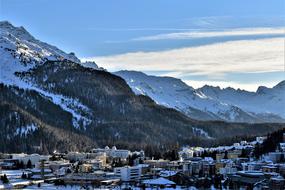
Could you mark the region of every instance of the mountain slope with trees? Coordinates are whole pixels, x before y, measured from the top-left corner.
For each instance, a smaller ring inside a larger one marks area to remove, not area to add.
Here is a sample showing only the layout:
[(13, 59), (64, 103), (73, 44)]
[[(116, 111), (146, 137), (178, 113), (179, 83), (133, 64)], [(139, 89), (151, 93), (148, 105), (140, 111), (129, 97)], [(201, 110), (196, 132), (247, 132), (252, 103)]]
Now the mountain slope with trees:
[(0, 81), (0, 143), (2, 152), (51, 152), (55, 150), (64, 151), (84, 151), (97, 146), (116, 145), (123, 148), (137, 149), (142, 148), (155, 152), (160, 149), (182, 145), (194, 145), (207, 146), (230, 139), (250, 135), (262, 135), (284, 127), (284, 124), (259, 124), (229, 123), (221, 121), (198, 121), (188, 117), (177, 110), (158, 105), (149, 97), (142, 95), (135, 95), (124, 79), (101, 69), (85, 68), (73, 53), (67, 54), (55, 47), (39, 41), (34, 38), (22, 27), (15, 27), (4, 21), (0, 25), (0, 66), (1, 70)]

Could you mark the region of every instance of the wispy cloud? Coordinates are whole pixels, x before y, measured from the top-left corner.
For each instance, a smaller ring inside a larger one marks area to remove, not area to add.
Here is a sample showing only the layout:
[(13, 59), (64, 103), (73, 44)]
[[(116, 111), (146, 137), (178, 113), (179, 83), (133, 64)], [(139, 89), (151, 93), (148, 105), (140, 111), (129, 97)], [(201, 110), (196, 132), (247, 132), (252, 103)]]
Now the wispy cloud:
[(151, 52), (143, 52), (129, 53), (117, 55), (102, 57), (85, 58), (84, 60), (92, 60), (96, 61), (98, 65), (102, 66), (110, 71), (116, 71), (124, 69), (129, 70), (135, 70), (148, 72), (150, 71), (155, 72), (170, 71), (164, 75), (181, 78), (185, 78), (196, 75), (204, 75), (211, 79), (220, 80), (225, 80), (224, 75), (232, 73), (259, 73), (283, 71), (284, 65), (284, 38), (270, 38), (272, 39), (252, 40), (234, 41), (203, 46), (175, 49), (165, 51)]
[(192, 31), (190, 30), (195, 31), (199, 29), (182, 28), (170, 28), (172, 27), (164, 28), (155, 27), (151, 28), (147, 27), (141, 28), (103, 28), (93, 27), (89, 27), (91, 28), (87, 28), (87, 30), (96, 31), (115, 31), (113, 32), (120, 31)]
[(132, 41), (143, 41), (164, 40), (173, 40), (188, 39), (195, 38), (216, 37), (224, 37), (231, 36), (260, 35), (284, 35), (284, 28), (257, 28), (253, 29), (250, 28), (246, 29), (236, 29), (232, 30), (216, 31), (203, 31), (205, 32), (199, 31), (193, 31), (181, 32), (171, 33), (161, 34), (149, 36), (145, 36), (132, 39)]
[(111, 71), (122, 70), (120, 69), (138, 70), (142, 71), (149, 70), (157, 71), (166, 70), (171, 71), (177, 75), (186, 73), (190, 73), (193, 75), (199, 75), (203, 74), (215, 76), (230, 72), (265, 72), (282, 71), (284, 60), (284, 38), (274, 38), (270, 39), (236, 41), (202, 46), (176, 49), (164, 51), (152, 52), (143, 52), (129, 53), (117, 55), (102, 57), (84, 58), (83, 60), (95, 60), (99, 65), (104, 67)]

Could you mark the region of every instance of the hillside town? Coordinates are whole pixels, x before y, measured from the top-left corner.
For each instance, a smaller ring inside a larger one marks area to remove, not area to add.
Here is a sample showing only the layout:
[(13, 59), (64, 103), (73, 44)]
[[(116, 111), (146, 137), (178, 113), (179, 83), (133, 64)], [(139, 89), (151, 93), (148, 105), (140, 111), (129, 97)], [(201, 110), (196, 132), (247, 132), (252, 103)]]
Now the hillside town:
[(178, 160), (153, 159), (146, 156), (143, 150), (137, 151), (118, 149), (114, 146), (110, 148), (109, 147), (92, 149), (88, 152), (77, 152), (59, 153), (55, 150), (53, 154), (49, 155), (29, 154), (0, 154), (1, 178), (0, 185), (0, 189), (93, 189), (97, 188), (112, 189), (223, 189), (246, 189), (263, 190), (268, 189), (281, 190), (285, 189), (285, 133), (283, 133), (283, 142), (279, 143), (274, 152), (270, 152), (262, 155), (257, 160), (254, 156), (254, 152), (259, 145), (263, 143), (266, 137), (256, 137), (256, 140), (251, 142), (243, 141), (234, 144), (230, 146), (221, 146), (213, 148), (191, 147), (184, 147), (178, 152), (179, 158)]

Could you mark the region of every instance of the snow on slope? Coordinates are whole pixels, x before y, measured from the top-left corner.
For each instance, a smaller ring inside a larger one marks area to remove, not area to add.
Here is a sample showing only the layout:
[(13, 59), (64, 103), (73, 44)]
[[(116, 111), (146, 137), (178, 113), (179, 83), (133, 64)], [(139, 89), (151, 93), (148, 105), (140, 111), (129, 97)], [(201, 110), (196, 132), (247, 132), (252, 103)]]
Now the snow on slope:
[(102, 67), (100, 67), (93, 61), (86, 61), (84, 62), (79, 63), (84, 67), (89, 68), (91, 68), (97, 70), (105, 71), (107, 70)]
[(167, 77), (163, 77), (149, 76), (145, 74), (140, 72), (130, 71), (122, 71), (114, 73), (120, 76), (126, 80), (136, 94), (143, 94), (151, 97), (155, 101), (159, 104), (169, 107), (174, 108), (185, 113), (191, 116), (191, 110), (197, 109), (210, 115), (216, 115), (218, 114), (221, 119), (230, 120), (234, 121), (236, 115), (228, 113), (234, 109), (238, 109), (233, 106), (223, 103), (218, 102), (213, 99), (208, 97), (204, 94), (199, 91), (197, 91), (180, 80), (175, 78)]
[(259, 87), (256, 92), (249, 92), (242, 90), (237, 90), (230, 88), (221, 89), (218, 87), (205, 86), (199, 89), (197, 89), (209, 97), (217, 100), (237, 106), (246, 111), (261, 114), (265, 113), (269, 113), (276, 114), (284, 118), (285, 118), (285, 81), (283, 81), (278, 84), (272, 88), (268, 88), (263, 86)]
[[(66, 111), (70, 112), (73, 116), (73, 124), (77, 129), (82, 121), (84, 127), (91, 122), (87, 117), (89, 109), (78, 101), (67, 97), (42, 90), (37, 85), (27, 81), (23, 81), (15, 75), (15, 72), (21, 72), (26, 71), (30, 69), (39, 64), (43, 64), (46, 60), (69, 60), (80, 64), (80, 61), (73, 53), (67, 54), (56, 47), (40, 41), (36, 39), (32, 36), (22, 27), (15, 27), (7, 21), (2, 21), (4, 22), (0, 22), (0, 83), (3, 83), (7, 85), (11, 85), (21, 87), (19, 88), (34, 90), (38, 92), (44, 96), (52, 101)], [(82, 116), (82, 111), (86, 113)]]
[(30, 133), (32, 133), (38, 129), (38, 127), (32, 123), (32, 124), (26, 126), (22, 126), (22, 127), (16, 129), (16, 131), (14, 135), (26, 136)]
[[(283, 103), (285, 100), (284, 95), (285, 89), (280, 87), (274, 87), (275, 95), (269, 95), (269, 93), (262, 94), (262, 92), (253, 93), (229, 88), (225, 89), (221, 89), (217, 87), (206, 86), (200, 89), (194, 89), (178, 79), (169, 77), (163, 77), (149, 76), (143, 73), (134, 71), (121, 71), (113, 73), (124, 78), (136, 94), (142, 94), (150, 97), (159, 104), (176, 109), (192, 117), (194, 115), (193, 110), (200, 111), (199, 115), (195, 115), (194, 118), (203, 120), (206, 119), (220, 119), (228, 121), (249, 122), (257, 122), (262, 120), (255, 114), (277, 114), (280, 116), (284, 116), (284, 111), (282, 112), (281, 106), (285, 107)], [(262, 101), (266, 102), (266, 107), (260, 106)], [(213, 116), (210, 118), (204, 118), (208, 115)], [(278, 101), (280, 105), (275, 105)]]

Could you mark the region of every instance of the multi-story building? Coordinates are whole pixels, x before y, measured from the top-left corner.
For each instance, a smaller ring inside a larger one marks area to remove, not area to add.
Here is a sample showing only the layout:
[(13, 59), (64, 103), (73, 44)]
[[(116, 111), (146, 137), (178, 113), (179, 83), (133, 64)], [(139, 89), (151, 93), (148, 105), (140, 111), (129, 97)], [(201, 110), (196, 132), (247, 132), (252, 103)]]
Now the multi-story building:
[(236, 166), (232, 163), (227, 163), (225, 166), (225, 167), (219, 169), (219, 172), (220, 174), (225, 176), (226, 177), (227, 175), (231, 175), (236, 174), (237, 170)]
[(275, 176), (277, 177), (272, 177), (269, 181), (269, 188), (275, 190), (284, 190), (285, 188), (285, 179), (281, 176)]
[(133, 167), (127, 166), (123, 167), (120, 167), (114, 168), (114, 171), (115, 175), (119, 176), (122, 181), (136, 181), (140, 179), (141, 175), (141, 167), (135, 166)]
[(91, 152), (94, 153), (106, 153), (107, 156), (110, 157), (114, 158), (127, 159), (128, 157), (131, 153), (129, 150), (119, 149), (116, 148), (116, 146), (113, 146), (111, 150), (107, 145), (104, 149), (100, 148), (92, 149)]

